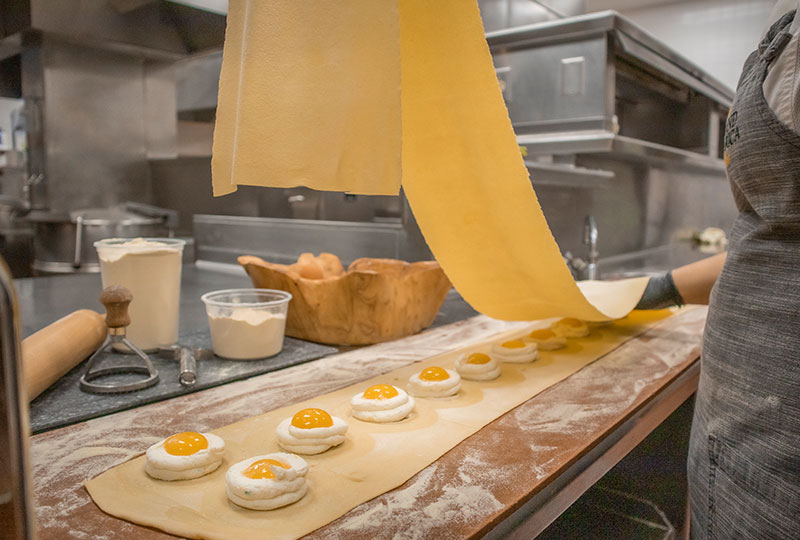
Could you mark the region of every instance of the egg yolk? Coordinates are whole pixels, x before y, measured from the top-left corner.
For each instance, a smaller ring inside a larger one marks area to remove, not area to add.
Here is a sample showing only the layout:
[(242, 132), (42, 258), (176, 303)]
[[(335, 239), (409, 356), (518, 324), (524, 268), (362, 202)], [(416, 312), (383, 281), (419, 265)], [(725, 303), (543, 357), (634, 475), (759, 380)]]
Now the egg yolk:
[(208, 441), (202, 434), (195, 432), (183, 432), (174, 435), (166, 439), (163, 445), (166, 452), (171, 455), (182, 456), (187, 456), (192, 455), (200, 451), (208, 448)]
[(321, 409), (315, 408), (308, 408), (300, 411), (295, 414), (290, 422), (292, 426), (303, 429), (308, 429), (333, 426), (333, 421), (329, 413)]
[(289, 466), (273, 459), (262, 459), (253, 463), (242, 472), (243, 476), (253, 479), (265, 479), (274, 478), (274, 474), (269, 466), (277, 466), (287, 470)]
[(529, 335), (530, 338), (535, 339), (541, 340), (548, 339), (555, 337), (555, 333), (551, 330), (547, 329), (539, 329), (531, 332)]
[(388, 399), (398, 395), (397, 389), (390, 385), (380, 384), (369, 387), (363, 394), (364, 399), (375, 399), (373, 400)]
[(502, 344), (502, 347), (512, 349), (518, 349), (523, 348), (527, 345), (521, 340), (517, 339), (515, 340), (507, 341)]
[(574, 318), (565, 318), (560, 320), (559, 323), (560, 324), (567, 326), (575, 327), (579, 327), (583, 325), (583, 323), (581, 320)]
[(471, 353), (467, 358), (466, 364), (486, 364), (490, 362), (490, 357), (483, 353)]
[(450, 376), (447, 371), (440, 367), (430, 367), (423, 370), (419, 375), (419, 379), (429, 381), (441, 381), (450, 378)]

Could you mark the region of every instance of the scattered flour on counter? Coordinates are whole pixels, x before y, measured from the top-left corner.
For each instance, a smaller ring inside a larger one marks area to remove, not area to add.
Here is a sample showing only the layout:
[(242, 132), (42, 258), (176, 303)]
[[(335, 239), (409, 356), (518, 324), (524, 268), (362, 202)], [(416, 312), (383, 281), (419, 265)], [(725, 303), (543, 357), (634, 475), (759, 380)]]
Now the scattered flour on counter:
[(339, 538), (346, 539), (356, 531), (360, 535), (368, 535), (375, 539), (412, 540), (434, 538), (441, 540), (458, 537), (458, 529), (454, 524), (480, 523), (489, 517), (503, 510), (504, 506), (487, 487), (510, 481), (520, 475), (530, 474), (530, 463), (516, 463), (501, 467), (491, 466), (487, 459), (493, 445), (489, 445), (486, 449), (474, 449), (463, 458), (456, 474), (449, 468), (445, 468), (435, 463), (414, 476), (406, 487), (380, 495), (373, 503), (358, 507), (343, 517), (336, 527), (326, 532), (325, 539)]
[(342, 529), (351, 531), (383, 526), (393, 516), (411, 511), (415, 511), (418, 507), (417, 499), (427, 491), (437, 469), (438, 465), (432, 465), (422, 471), (414, 478), (414, 482), (406, 488), (387, 493), (382, 496), (382, 505), (370, 508), (362, 512), (359, 507), (350, 513), (345, 515)]
[(451, 523), (463, 519), (465, 514), (470, 516), (489, 515), (503, 509), (503, 505), (486, 489), (477, 485), (465, 485), (456, 487), (446, 486), (443, 494), (437, 501), (424, 508), (423, 512), (430, 518), (439, 522)]

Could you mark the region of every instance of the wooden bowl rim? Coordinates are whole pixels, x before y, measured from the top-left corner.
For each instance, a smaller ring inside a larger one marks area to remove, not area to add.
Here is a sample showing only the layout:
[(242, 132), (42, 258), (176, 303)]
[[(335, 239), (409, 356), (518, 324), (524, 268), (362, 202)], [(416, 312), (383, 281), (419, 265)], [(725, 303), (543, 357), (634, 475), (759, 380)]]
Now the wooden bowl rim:
[[(438, 261), (433, 260), (409, 262), (396, 259), (378, 258), (359, 258), (352, 262), (342, 274), (315, 279), (307, 278), (288, 268), (288, 265), (280, 265), (266, 261), (258, 256), (248, 255), (238, 256), (237, 262), (245, 268), (249, 265), (265, 268), (288, 276), (295, 280), (300, 280), (312, 282), (322, 282), (341, 279), (351, 274), (374, 275), (388, 274), (403, 275), (428, 271), (443, 271)], [(369, 269), (351, 269), (352, 265), (360, 261), (381, 261), (393, 263), (399, 263), (397, 270), (384, 271)]]

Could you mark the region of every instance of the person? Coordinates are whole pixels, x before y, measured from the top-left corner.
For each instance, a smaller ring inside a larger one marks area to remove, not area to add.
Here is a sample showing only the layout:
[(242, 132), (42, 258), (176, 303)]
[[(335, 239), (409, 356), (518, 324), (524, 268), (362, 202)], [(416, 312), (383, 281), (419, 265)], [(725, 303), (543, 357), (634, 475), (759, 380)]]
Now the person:
[(709, 303), (702, 350), (701, 371), (692, 426), (688, 464), (691, 539), (800, 539), (800, 36), (800, 16), (795, 16), (800, 2), (793, 0), (776, 4), (776, 18), (758, 46), (745, 63), (727, 122), (724, 142), (727, 173), (739, 213), (731, 229), (729, 251), (650, 279), (639, 307), (645, 309), (685, 303)]

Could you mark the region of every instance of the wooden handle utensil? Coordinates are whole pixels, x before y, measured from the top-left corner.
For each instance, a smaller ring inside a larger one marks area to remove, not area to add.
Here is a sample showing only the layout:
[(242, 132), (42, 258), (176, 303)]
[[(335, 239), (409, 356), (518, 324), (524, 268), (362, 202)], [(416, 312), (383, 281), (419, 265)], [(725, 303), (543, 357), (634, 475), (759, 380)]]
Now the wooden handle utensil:
[(94, 311), (84, 309), (72, 313), (58, 320), (26, 338), (22, 343), (22, 355), (24, 380), (29, 400), (32, 400), (70, 370), (94, 352), (103, 342), (107, 333), (104, 316)]

